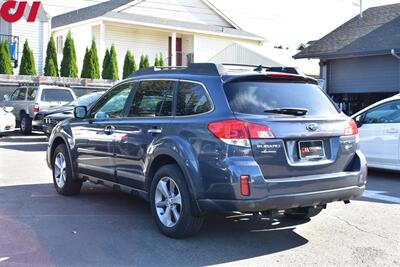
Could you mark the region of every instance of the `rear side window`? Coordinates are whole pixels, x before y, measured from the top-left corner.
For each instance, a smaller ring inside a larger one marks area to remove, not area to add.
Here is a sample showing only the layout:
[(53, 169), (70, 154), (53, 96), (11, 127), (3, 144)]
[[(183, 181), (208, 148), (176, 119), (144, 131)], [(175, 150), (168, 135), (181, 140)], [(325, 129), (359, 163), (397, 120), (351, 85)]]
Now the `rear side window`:
[(42, 90), (41, 101), (48, 102), (70, 102), (74, 100), (73, 96), (69, 90), (55, 89), (44, 89)]
[(182, 116), (193, 115), (205, 113), (212, 109), (212, 105), (203, 85), (197, 83), (187, 82), (180, 82), (178, 94), (177, 99), (177, 105), (176, 116)]
[[(272, 115), (265, 112), (266, 110), (286, 108), (295, 108), (308, 109), (307, 116), (328, 116), (337, 115), (339, 112), (334, 105), (321, 89), (315, 85), (303, 83), (253, 82), (236, 82), (229, 83), (224, 86), (225, 93), (229, 102), (232, 111), (240, 113), (251, 114), (259, 114)], [(283, 116), (275, 114), (274, 116)]]
[(37, 93), (37, 88), (29, 88), (28, 91), (27, 99), (28, 101), (32, 101), (35, 100)]
[(172, 112), (173, 88), (172, 84), (176, 84), (175, 83), (165, 80), (150, 81), (142, 81), (139, 86), (135, 94), (131, 108), (129, 113), (129, 117), (144, 117), (167, 116), (171, 116)]

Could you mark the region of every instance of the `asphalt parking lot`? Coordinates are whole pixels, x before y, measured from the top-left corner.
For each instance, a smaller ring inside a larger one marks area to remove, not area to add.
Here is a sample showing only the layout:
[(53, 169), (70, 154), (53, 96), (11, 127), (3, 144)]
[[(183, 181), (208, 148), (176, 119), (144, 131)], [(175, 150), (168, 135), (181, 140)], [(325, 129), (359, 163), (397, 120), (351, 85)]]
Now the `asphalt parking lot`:
[(290, 220), (281, 216), (271, 219), (265, 217), (237, 214), (208, 216), (202, 230), (197, 236), (182, 240), (169, 239), (159, 233), (151, 217), (148, 204), (143, 200), (99, 186), (85, 184), (81, 194), (75, 197), (63, 197), (56, 194), (52, 184), (51, 173), (45, 162), (46, 137), (35, 134), (25, 137), (14, 134), (8, 134), (0, 138), (0, 266), (30, 266), (35, 265), (78, 266), (199, 266), (219, 264), (245, 266), (339, 265), (344, 266), (400, 266), (400, 174), (371, 170), (365, 198), (352, 201), (349, 205), (334, 203), (311, 221), (300, 221)]

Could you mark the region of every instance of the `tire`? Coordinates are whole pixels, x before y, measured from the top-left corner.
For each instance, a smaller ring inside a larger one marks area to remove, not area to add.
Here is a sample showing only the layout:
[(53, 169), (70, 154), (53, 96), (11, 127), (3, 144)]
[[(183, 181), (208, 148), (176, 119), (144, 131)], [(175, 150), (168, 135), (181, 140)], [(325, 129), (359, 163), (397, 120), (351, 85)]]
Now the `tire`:
[[(165, 235), (172, 238), (183, 238), (191, 236), (197, 233), (201, 229), (204, 219), (202, 216), (194, 216), (191, 204), (191, 197), (184, 177), (179, 167), (173, 163), (162, 167), (155, 173), (150, 189), (150, 200), (152, 215), (160, 231)], [(172, 191), (171, 189), (172, 181), (174, 184)], [(168, 199), (164, 196), (168, 193)], [(170, 213), (166, 213), (169, 208)], [(166, 188), (161, 185), (165, 184)], [(180, 198), (175, 196), (180, 195)], [(167, 190), (167, 191), (161, 189), (163, 188)], [(165, 218), (162, 221), (161, 218)]]
[(20, 132), (25, 135), (31, 134), (32, 130), (32, 120), (27, 114), (23, 114), (21, 118), (20, 127)]
[(53, 183), (56, 190), (59, 194), (67, 196), (73, 195), (77, 195), (80, 191), (82, 186), (83, 181), (76, 179), (72, 176), (72, 165), (69, 156), (68, 151), (65, 144), (61, 144), (56, 147), (54, 152), (52, 161), (53, 179)]
[(304, 207), (302, 208), (296, 208), (285, 210), (284, 215), (285, 215), (290, 218), (297, 219), (301, 220), (308, 219), (317, 215), (324, 209), (320, 207), (315, 208), (313, 207)]

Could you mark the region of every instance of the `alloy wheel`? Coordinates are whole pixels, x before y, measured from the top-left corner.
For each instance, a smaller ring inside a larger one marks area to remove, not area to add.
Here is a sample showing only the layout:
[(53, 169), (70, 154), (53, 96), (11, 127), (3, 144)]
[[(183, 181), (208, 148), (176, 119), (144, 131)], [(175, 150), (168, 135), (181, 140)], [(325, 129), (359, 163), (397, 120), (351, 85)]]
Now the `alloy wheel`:
[(56, 157), (55, 158), (54, 167), (54, 171), (55, 179), (56, 183), (59, 188), (63, 188), (65, 184), (66, 180), (66, 176), (67, 174), (65, 157), (64, 157), (63, 153), (58, 153)]
[(157, 185), (155, 195), (155, 202), (156, 210), (158, 217), (163, 225), (167, 227), (172, 227), (176, 225), (181, 217), (182, 209), (181, 193), (177, 185), (173, 179), (169, 177), (165, 177), (160, 179)]

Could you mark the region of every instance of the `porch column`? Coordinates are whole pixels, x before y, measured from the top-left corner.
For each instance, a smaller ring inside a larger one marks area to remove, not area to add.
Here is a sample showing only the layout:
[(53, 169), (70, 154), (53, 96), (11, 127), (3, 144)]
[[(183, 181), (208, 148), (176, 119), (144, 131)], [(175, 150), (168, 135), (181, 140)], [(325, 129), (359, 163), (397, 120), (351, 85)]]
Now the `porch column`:
[(176, 54), (176, 32), (173, 32), (171, 36), (171, 66), (176, 66), (177, 59)]
[(105, 39), (105, 26), (104, 22), (101, 22), (100, 25), (99, 42), (99, 59), (102, 59), (104, 57), (106, 48)]

